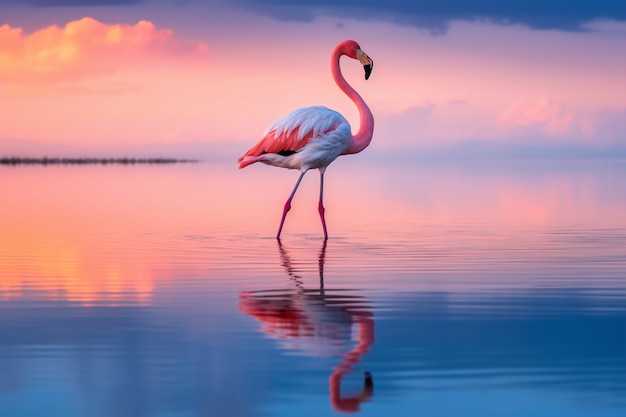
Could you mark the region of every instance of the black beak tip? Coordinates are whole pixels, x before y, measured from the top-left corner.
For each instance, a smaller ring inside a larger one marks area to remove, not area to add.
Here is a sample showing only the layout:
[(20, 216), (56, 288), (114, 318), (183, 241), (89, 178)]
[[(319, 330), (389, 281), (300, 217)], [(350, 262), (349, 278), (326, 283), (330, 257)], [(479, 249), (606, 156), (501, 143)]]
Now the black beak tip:
[(372, 71), (373, 65), (374, 64), (366, 64), (368, 65), (364, 65), (365, 74), (365, 78), (366, 80), (369, 79), (370, 76)]

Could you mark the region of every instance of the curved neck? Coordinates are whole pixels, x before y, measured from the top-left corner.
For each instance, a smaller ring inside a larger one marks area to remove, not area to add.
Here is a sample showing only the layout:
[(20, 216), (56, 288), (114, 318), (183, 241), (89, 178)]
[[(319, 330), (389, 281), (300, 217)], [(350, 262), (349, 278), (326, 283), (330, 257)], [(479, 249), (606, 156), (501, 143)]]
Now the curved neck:
[(361, 96), (357, 93), (355, 89), (349, 85), (341, 73), (339, 61), (341, 56), (345, 54), (338, 46), (333, 52), (331, 59), (331, 69), (334, 80), (339, 87), (355, 104), (359, 110), (360, 120), (360, 126), (358, 132), (352, 136), (351, 140), (342, 154), (351, 154), (360, 152), (368, 146), (371, 141), (373, 134), (374, 122), (373, 115)]

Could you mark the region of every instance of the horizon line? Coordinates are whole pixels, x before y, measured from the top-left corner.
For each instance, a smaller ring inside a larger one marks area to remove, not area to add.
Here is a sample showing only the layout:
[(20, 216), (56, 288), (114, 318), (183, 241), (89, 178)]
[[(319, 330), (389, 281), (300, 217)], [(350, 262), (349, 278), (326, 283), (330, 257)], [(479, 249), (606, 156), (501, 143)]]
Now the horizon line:
[(0, 157), (0, 165), (58, 165), (62, 164), (75, 165), (98, 164), (102, 165), (115, 164), (120, 164), (124, 165), (133, 164), (164, 164), (187, 163), (198, 163), (199, 159), (177, 158), (155, 157), (142, 158), (132, 157), (110, 157), (106, 158), (96, 157)]

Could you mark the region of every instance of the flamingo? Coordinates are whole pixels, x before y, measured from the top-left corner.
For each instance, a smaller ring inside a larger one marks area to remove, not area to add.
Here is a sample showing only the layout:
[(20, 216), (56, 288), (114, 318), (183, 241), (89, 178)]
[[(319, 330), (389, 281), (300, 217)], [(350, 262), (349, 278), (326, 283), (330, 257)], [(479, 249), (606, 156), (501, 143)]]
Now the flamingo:
[(289, 169), (297, 169), (301, 172), (291, 193), (284, 206), (282, 216), (276, 237), (279, 241), (287, 214), (291, 208), (292, 200), (304, 175), (311, 169), (318, 169), (320, 173), (320, 189), (318, 209), (324, 234), (324, 240), (328, 239), (323, 200), (324, 175), (327, 168), (338, 156), (357, 153), (366, 148), (370, 143), (373, 135), (374, 121), (372, 113), (360, 95), (347, 82), (340, 71), (340, 58), (345, 55), (360, 62), (364, 67), (366, 81), (369, 77), (373, 67), (373, 61), (360, 47), (358, 43), (352, 40), (346, 40), (337, 45), (331, 55), (331, 70), (335, 83), (355, 104), (359, 110), (360, 124), (358, 132), (353, 135), (348, 121), (340, 113), (323, 106), (316, 106), (297, 109), (271, 125), (267, 128), (261, 140), (238, 159), (240, 169), (257, 162)]

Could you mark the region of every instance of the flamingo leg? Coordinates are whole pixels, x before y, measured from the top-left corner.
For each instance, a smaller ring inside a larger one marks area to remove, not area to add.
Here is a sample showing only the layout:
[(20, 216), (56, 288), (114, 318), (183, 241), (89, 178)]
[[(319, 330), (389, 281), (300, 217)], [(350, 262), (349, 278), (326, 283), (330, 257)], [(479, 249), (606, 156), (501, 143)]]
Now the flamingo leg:
[(324, 235), (324, 239), (326, 240), (328, 239), (328, 235), (327, 230), (325, 219), (325, 209), (323, 205), (323, 193), (324, 177), (325, 169), (320, 169), (320, 195), (319, 199), (318, 210), (320, 217), (323, 229)]
[(284, 224), (287, 214), (291, 207), (291, 202), (306, 171), (303, 171), (300, 175), (289, 197), (284, 206), (283, 212), (279, 228), (277, 234), (276, 239), (280, 241), (280, 237)]

